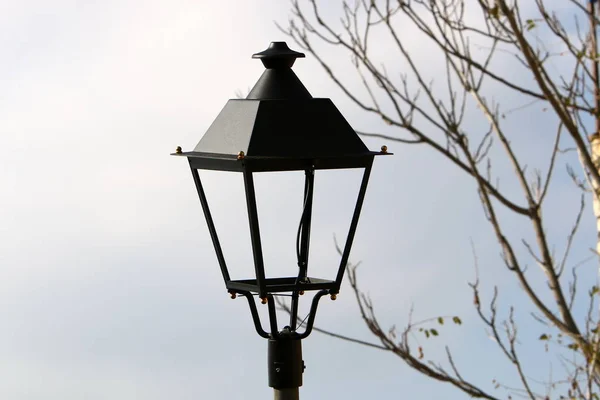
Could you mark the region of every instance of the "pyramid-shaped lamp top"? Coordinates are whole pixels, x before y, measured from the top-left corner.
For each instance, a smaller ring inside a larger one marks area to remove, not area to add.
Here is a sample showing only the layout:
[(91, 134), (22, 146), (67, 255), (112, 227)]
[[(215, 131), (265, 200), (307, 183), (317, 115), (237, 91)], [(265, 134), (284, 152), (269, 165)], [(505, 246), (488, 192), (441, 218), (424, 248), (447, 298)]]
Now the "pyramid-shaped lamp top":
[[(267, 50), (252, 56), (261, 60), (266, 69), (245, 99), (230, 99), (192, 152), (180, 153), (194, 159), (197, 168), (203, 168), (203, 163), (198, 158), (239, 161), (242, 156), (245, 161), (260, 160), (263, 166), (261, 170), (270, 170), (268, 165), (270, 159), (278, 166), (271, 170), (290, 169), (296, 169), (299, 160), (305, 160), (313, 164), (326, 159), (327, 168), (341, 168), (348, 167), (383, 153), (369, 151), (362, 141), (330, 99), (312, 97), (291, 68), (297, 58), (305, 55), (291, 50), (285, 42), (272, 42)], [(292, 163), (286, 168), (286, 159)], [(342, 161), (338, 167), (334, 160)], [(216, 166), (209, 169), (221, 169)]]

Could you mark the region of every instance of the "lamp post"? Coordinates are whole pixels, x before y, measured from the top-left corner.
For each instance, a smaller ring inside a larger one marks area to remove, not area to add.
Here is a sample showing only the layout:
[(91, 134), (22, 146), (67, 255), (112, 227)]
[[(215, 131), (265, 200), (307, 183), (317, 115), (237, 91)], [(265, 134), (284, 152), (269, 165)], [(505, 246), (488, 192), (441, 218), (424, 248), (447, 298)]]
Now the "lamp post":
[[(246, 297), (257, 333), (268, 340), (268, 385), (274, 388), (275, 399), (287, 400), (298, 399), (298, 389), (302, 384), (304, 366), (300, 342), (311, 333), (320, 299), (327, 294), (335, 301), (340, 288), (356, 230), (374, 157), (378, 155), (389, 154), (385, 145), (377, 152), (369, 151), (356, 133), (329, 99), (313, 98), (291, 69), (296, 59), (305, 55), (289, 49), (285, 42), (272, 42), (267, 50), (252, 55), (262, 61), (266, 69), (246, 98), (229, 100), (192, 152), (183, 152), (179, 146), (173, 155), (187, 157), (227, 291), (232, 298)], [(266, 278), (253, 178), (254, 174), (273, 171), (305, 171), (305, 180), (301, 215), (296, 242), (297, 254), (297, 272), (290, 276)], [(336, 276), (321, 279), (308, 274), (310, 237), (315, 173), (330, 169), (363, 169), (363, 175), (349, 229)], [(253, 278), (234, 280), (230, 276), (207, 198), (198, 171), (203, 170), (237, 172), (243, 175), (254, 267)], [(291, 299), (289, 324), (280, 329), (278, 324), (274, 299), (278, 295), (288, 295)], [(297, 323), (300, 296), (309, 291), (315, 291), (305, 329), (301, 332)], [(269, 328), (265, 330), (259, 318), (255, 296), (268, 308)]]

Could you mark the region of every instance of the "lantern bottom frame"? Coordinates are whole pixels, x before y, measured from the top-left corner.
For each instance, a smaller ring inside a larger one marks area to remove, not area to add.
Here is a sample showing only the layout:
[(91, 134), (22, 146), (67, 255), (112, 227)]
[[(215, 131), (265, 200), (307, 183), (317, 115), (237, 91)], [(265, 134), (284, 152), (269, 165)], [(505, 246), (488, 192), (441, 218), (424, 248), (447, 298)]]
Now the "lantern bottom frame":
[(230, 280), (226, 284), (227, 289), (231, 291), (241, 291), (273, 293), (297, 291), (326, 290), (334, 289), (336, 286), (336, 281), (322, 279), (320, 278), (308, 277), (299, 283), (297, 277), (281, 277), (279, 278), (266, 278), (264, 281), (264, 291), (260, 291), (261, 288), (256, 279)]

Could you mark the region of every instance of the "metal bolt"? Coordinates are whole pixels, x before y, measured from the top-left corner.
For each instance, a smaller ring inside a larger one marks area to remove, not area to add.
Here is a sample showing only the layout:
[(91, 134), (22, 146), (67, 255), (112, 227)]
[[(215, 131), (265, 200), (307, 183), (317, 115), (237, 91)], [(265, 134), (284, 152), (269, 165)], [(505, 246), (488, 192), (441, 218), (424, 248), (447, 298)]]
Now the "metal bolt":
[(337, 294), (331, 294), (330, 296), (331, 300), (336, 300), (337, 298)]
[(182, 149), (181, 146), (177, 146), (176, 150), (176, 154), (180, 154), (182, 153)]
[(240, 160), (244, 159), (245, 157), (245, 153), (242, 151), (240, 151), (237, 156), (237, 159)]
[(232, 291), (229, 292), (230, 296), (231, 299), (235, 299), (237, 296), (236, 292)]
[(268, 300), (268, 298), (266, 297), (261, 297), (261, 304), (267, 304)]
[(304, 295), (304, 290), (300, 290), (299, 293), (299, 295)]
[(276, 372), (278, 373), (282, 370), (280, 368), (276, 368)]
[(387, 153), (388, 148), (386, 147), (388, 146), (385, 145), (381, 146), (381, 152), (383, 153)]

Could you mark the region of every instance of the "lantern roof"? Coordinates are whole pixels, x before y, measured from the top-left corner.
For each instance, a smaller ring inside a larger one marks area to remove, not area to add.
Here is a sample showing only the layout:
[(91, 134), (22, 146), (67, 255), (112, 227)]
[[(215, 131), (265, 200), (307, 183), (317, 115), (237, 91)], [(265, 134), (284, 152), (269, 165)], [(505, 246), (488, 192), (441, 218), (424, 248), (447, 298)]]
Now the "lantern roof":
[(304, 169), (308, 163), (317, 168), (337, 168), (360, 167), (375, 155), (385, 154), (385, 152), (371, 152), (329, 98), (313, 98), (291, 68), (297, 58), (303, 58), (304, 54), (291, 50), (285, 42), (272, 42), (267, 50), (257, 53), (251, 57), (261, 60), (266, 69), (245, 99), (230, 99), (193, 150), (174, 154), (188, 157), (193, 167), (201, 169), (241, 170), (247, 165), (254, 165), (255, 171)]

